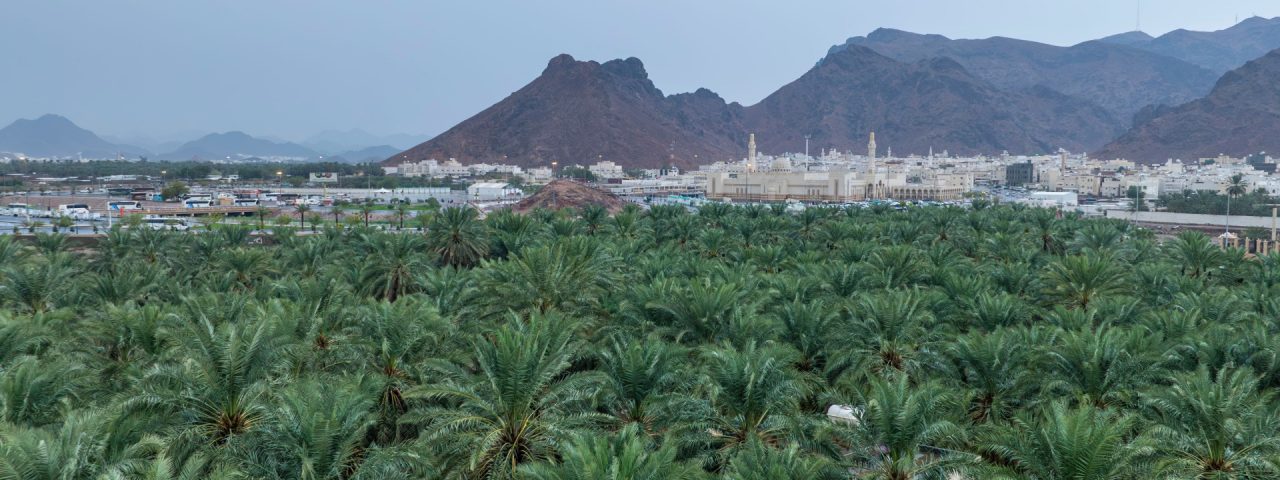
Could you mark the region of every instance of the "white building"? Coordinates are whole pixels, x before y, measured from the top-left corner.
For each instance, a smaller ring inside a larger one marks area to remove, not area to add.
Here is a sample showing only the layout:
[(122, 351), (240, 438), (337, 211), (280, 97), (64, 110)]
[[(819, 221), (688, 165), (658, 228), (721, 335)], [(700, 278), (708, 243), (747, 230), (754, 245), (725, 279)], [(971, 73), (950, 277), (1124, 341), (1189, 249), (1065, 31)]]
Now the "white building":
[(1032, 192), (1026, 202), (1032, 205), (1042, 207), (1073, 207), (1078, 206), (1078, 194), (1074, 192)]
[(597, 179), (606, 179), (623, 178), (625, 175), (623, 168), (611, 161), (601, 161), (587, 168)]
[(467, 187), (467, 196), (469, 200), (476, 201), (488, 201), (499, 200), (519, 196), (523, 193), (520, 189), (511, 187), (509, 184), (501, 182), (478, 182)]

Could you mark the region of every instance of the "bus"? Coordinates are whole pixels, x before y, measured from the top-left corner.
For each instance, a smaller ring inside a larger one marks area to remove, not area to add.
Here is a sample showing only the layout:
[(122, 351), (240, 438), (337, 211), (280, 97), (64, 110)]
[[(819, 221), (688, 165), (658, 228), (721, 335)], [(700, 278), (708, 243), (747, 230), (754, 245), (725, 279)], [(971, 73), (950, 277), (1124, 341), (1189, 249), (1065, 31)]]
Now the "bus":
[(142, 206), (141, 202), (135, 201), (112, 201), (108, 203), (108, 210), (114, 211), (140, 210)]
[(6, 215), (17, 216), (27, 216), (36, 212), (24, 203), (10, 203), (4, 208), (4, 212)]
[(186, 197), (183, 202), (184, 208), (204, 208), (213, 206), (213, 196), (206, 194), (193, 194)]
[(63, 216), (67, 216), (77, 219), (81, 219), (90, 217), (91, 213), (88, 205), (81, 203), (74, 203), (70, 204), (63, 204), (58, 206), (58, 213)]

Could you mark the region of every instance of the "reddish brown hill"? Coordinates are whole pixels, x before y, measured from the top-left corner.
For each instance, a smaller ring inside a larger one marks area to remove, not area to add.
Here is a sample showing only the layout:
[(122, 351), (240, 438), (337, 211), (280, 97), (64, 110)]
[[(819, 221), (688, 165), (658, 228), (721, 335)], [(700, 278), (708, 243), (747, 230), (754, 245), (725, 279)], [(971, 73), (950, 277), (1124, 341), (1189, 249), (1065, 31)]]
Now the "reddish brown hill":
[(566, 208), (580, 209), (589, 205), (596, 205), (601, 206), (612, 212), (620, 211), (625, 205), (624, 201), (609, 193), (570, 180), (556, 180), (542, 187), (538, 192), (516, 204), (513, 209), (522, 213), (538, 209), (555, 210)]
[(709, 160), (725, 160), (741, 149), (747, 135), (738, 122), (739, 105), (729, 105), (709, 90), (667, 97), (651, 83), (640, 60), (633, 58), (600, 63), (576, 61), (567, 54), (552, 59), (542, 75), (508, 97), (435, 138), (387, 160), (395, 164), (410, 160), (457, 158), (464, 163), (503, 162), (529, 166), (549, 165), (555, 159), (562, 165), (595, 163), (599, 157), (627, 167), (657, 167), (669, 162), (685, 168)]
[(894, 60), (861, 46), (851, 45), (834, 51), (803, 76), (747, 110), (747, 122), (757, 133), (764, 152), (801, 151), (806, 133), (812, 135), (813, 147), (835, 147), (841, 150), (864, 151), (868, 131), (876, 131), (882, 150), (888, 147), (901, 154), (924, 154), (932, 147), (958, 153), (997, 153), (1004, 150), (1019, 154), (1052, 153), (1059, 148), (1080, 151), (1101, 145), (1121, 131), (1121, 123), (1100, 107), (1042, 88), (1019, 91), (1001, 90), (976, 77), (954, 60), (941, 57), (908, 64)]
[(1146, 163), (1159, 163), (1171, 158), (1191, 159), (1225, 154), (1239, 156), (1265, 151), (1280, 152), (1280, 91), (1275, 80), (1280, 77), (1280, 50), (1276, 50), (1223, 76), (1208, 96), (1178, 107), (1150, 110), (1139, 116), (1141, 123), (1102, 150), (1093, 155), (1098, 158), (1125, 158)]

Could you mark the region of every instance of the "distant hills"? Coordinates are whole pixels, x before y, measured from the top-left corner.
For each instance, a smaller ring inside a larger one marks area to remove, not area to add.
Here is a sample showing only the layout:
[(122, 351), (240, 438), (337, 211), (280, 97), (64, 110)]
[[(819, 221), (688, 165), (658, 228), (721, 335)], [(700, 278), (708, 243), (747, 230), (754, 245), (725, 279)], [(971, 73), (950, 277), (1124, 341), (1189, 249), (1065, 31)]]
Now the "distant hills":
[(380, 145), (349, 151), (336, 153), (325, 157), (325, 161), (333, 161), (347, 163), (368, 163), (379, 162), (402, 151), (403, 149), (387, 145)]
[(251, 157), (283, 157), (306, 158), (316, 157), (320, 155), (313, 150), (291, 142), (279, 142), (253, 137), (237, 130), (232, 132), (210, 134), (184, 144), (176, 150), (160, 155), (160, 159), (173, 160), (204, 160), (223, 159), (229, 157), (235, 159)]
[(300, 144), (315, 151), (328, 155), (335, 155), (376, 146), (389, 146), (402, 150), (409, 148), (428, 139), (426, 135), (395, 134), (387, 135), (376, 135), (360, 129), (353, 129), (349, 130), (326, 130), (311, 136), (300, 142)]
[[(163, 153), (157, 155), (145, 148), (120, 142), (109, 141), (59, 115), (48, 114), (35, 119), (20, 119), (0, 130), (0, 151), (40, 158), (70, 158), (107, 159), (121, 157), (132, 160), (141, 157), (178, 161), (281, 157), (341, 161), (351, 163), (376, 162), (398, 153), (420, 137), (400, 134), (380, 136), (359, 130), (323, 132), (311, 137), (308, 141), (327, 138), (332, 140), (327, 149), (318, 151), (298, 143), (252, 136), (238, 131), (210, 134), (185, 142), (151, 140)], [(398, 145), (377, 144), (365, 145), (360, 141), (389, 140), (400, 141)]]
[[(807, 134), (811, 147), (861, 151), (868, 131), (877, 131), (881, 145), (901, 154), (924, 154), (931, 148), (958, 153), (1051, 153), (1059, 148), (1089, 152), (1118, 138), (1135, 138), (1168, 120), (1154, 121), (1181, 109), (1176, 105), (1217, 105), (1203, 96), (1223, 98), (1221, 74), (1280, 46), (1280, 19), (1254, 18), (1218, 32), (1175, 31), (1155, 39), (1138, 31), (1065, 47), (999, 37), (965, 41), (883, 28), (836, 46), (812, 69), (752, 107), (727, 102), (709, 90), (667, 96), (653, 86), (638, 59), (582, 63), (565, 54), (552, 60), (542, 74), (517, 92), (434, 138), (385, 160), (389, 165), (409, 160), (456, 158), (465, 162), (509, 162), (527, 165), (591, 163), (600, 157), (630, 167), (651, 167), (669, 163), (684, 166), (744, 156), (746, 133), (755, 132), (763, 150), (772, 152), (801, 151)], [(1121, 150), (1119, 141), (1103, 153), (1136, 152), (1143, 159), (1163, 155), (1139, 141)], [(1280, 138), (1280, 130), (1265, 130), (1264, 123), (1253, 134)]]
[(1280, 50), (1274, 50), (1264, 56), (1224, 75), (1207, 97), (1180, 106), (1156, 108), (1144, 113), (1141, 123), (1096, 154), (1099, 158), (1126, 158), (1148, 163), (1158, 163), (1170, 158), (1193, 159), (1227, 154), (1238, 157), (1261, 152), (1280, 152), (1280, 89), (1276, 86), (1280, 75)]
[(113, 158), (118, 156), (133, 157), (146, 154), (145, 149), (129, 145), (115, 144), (102, 139), (92, 132), (78, 126), (68, 119), (57, 115), (47, 114), (35, 119), (19, 119), (0, 130), (0, 151), (20, 153), (33, 157), (75, 158), (79, 156), (90, 158)]

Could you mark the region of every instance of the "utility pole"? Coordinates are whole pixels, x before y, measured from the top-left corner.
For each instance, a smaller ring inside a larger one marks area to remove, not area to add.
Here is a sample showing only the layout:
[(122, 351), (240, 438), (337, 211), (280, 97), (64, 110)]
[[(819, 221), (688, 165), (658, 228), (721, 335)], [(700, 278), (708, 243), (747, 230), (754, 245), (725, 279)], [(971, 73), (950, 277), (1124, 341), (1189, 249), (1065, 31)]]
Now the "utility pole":
[(1271, 239), (1272, 243), (1277, 241), (1277, 217), (1278, 209), (1280, 209), (1280, 204), (1266, 204), (1263, 206), (1269, 206), (1272, 210)]

